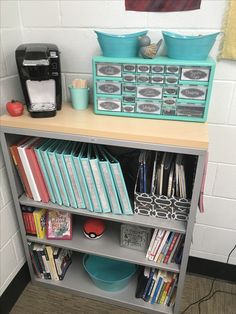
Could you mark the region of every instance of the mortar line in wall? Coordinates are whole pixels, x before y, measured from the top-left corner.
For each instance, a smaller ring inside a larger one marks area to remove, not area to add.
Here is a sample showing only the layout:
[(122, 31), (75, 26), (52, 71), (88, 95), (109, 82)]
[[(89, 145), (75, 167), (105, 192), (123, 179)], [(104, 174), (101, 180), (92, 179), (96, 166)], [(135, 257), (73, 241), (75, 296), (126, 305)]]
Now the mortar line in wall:
[(105, 26), (91, 25), (87, 27), (85, 26), (75, 26), (61, 25), (60, 27), (56, 26), (44, 26), (46, 27), (38, 26), (23, 26), (24, 30), (46, 30), (50, 29), (59, 30), (63, 30), (67, 29), (80, 31), (81, 30), (86, 30), (91, 29), (89, 30), (94, 31), (94, 28), (98, 29), (111, 30), (137, 30), (142, 29), (140, 30), (147, 29), (148, 27), (148, 31), (162, 31), (162, 29), (169, 30), (173, 30), (190, 31), (204, 31), (208, 32), (209, 31), (213, 31), (218, 32), (220, 28), (207, 29), (189, 28), (186, 30), (186, 28), (179, 28), (155, 27), (150, 27), (147, 25), (142, 26), (141, 28), (140, 26), (134, 27), (136, 26), (128, 27), (130, 26), (113, 27)]
[(232, 201), (236, 202), (236, 199), (234, 198), (220, 196), (205, 194), (204, 192), (204, 196), (206, 196), (212, 198), (222, 199), (225, 200)]
[(229, 228), (217, 226), (213, 225), (215, 226), (208, 224), (200, 223), (196, 222), (195, 224), (195, 228), (197, 226), (203, 226), (208, 228), (217, 229), (217, 230), (219, 229), (227, 231), (231, 231), (236, 232), (236, 229)]
[(230, 102), (230, 107), (229, 105), (227, 116), (226, 114), (227, 119), (226, 119), (229, 124), (230, 115), (233, 103), (234, 94), (236, 94), (236, 84), (234, 84), (233, 91), (231, 95)]
[(235, 124), (231, 124), (225, 123), (226, 124), (218, 123), (212, 123), (208, 122), (208, 126), (224, 126), (229, 127), (236, 128), (236, 125)]
[(24, 40), (24, 35), (23, 28), (24, 30), (23, 21), (21, 10), (21, 7), (20, 0), (18, 0), (17, 5), (19, 17), (20, 25), (20, 30), (22, 43)]

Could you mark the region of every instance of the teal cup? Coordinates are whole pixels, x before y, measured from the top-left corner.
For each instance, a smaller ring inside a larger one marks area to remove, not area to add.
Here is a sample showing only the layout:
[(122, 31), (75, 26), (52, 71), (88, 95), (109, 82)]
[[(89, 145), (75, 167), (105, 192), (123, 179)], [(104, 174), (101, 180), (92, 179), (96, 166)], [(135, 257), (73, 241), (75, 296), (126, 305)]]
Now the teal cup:
[(69, 86), (70, 94), (71, 95), (72, 107), (77, 110), (83, 110), (87, 108), (88, 108), (89, 98), (89, 88), (76, 88), (72, 86)]

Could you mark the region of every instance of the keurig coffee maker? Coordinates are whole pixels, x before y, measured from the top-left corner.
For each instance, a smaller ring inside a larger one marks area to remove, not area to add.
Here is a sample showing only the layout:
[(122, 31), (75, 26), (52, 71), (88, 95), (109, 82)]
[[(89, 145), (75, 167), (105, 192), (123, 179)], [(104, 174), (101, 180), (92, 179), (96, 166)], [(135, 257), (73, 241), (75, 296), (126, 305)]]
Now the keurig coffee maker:
[(25, 44), (21, 45), (17, 48), (15, 53), (17, 66), (24, 96), (27, 108), (32, 117), (52, 117), (56, 115), (56, 111), (61, 109), (61, 100), (62, 96), (61, 89), (61, 83), (60, 62), (59, 51), (57, 46), (53, 44), (35, 43), (33, 44)]

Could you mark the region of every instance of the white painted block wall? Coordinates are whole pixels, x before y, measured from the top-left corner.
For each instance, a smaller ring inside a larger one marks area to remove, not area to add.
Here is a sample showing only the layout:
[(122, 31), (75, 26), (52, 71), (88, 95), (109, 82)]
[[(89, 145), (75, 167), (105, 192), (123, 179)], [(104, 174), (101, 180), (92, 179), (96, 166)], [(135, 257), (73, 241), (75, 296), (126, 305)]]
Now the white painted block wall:
[[(221, 30), (222, 20), (228, 0), (202, 0), (201, 9), (194, 11), (167, 13), (152, 13), (124, 11), (124, 0), (83, 0), (71, 1), (67, 0), (53, 1), (21, 0), (17, 1), (1, 1), (2, 8), (1, 13), (2, 26), (1, 37), (2, 42), (1, 81), (2, 86), (1, 105), (13, 97), (22, 97), (17, 77), (14, 56), (14, 51), (19, 43), (48, 42), (57, 44), (61, 52), (63, 95), (64, 100), (69, 98), (67, 87), (75, 77), (87, 78), (92, 84), (92, 75), (91, 58), (101, 53), (93, 30), (98, 29), (112, 33), (124, 33), (147, 29), (153, 41), (161, 39), (161, 30), (168, 30), (191, 34), (204, 34)], [(194, 231), (191, 255), (222, 262), (226, 262), (228, 254), (236, 242), (236, 61), (219, 61), (217, 65), (212, 98), (208, 117), (210, 142), (209, 153), (209, 162), (205, 195), (206, 214), (198, 214)], [(16, 252), (10, 249), (14, 246), (6, 243), (4, 252), (1, 245), (1, 260), (11, 258)], [(220, 39), (219, 37), (211, 53), (213, 57), (217, 56)], [(230, 260), (231, 264), (236, 264), (236, 251)], [(7, 188), (3, 187), (2, 195), (9, 195)], [(11, 219), (10, 225), (15, 225), (14, 217)], [(8, 241), (13, 244), (13, 234)], [(13, 262), (11, 273), (13, 273), (15, 267)], [(166, 49), (162, 48), (161, 53), (165, 53)], [(6, 287), (1, 283), (2, 290)]]

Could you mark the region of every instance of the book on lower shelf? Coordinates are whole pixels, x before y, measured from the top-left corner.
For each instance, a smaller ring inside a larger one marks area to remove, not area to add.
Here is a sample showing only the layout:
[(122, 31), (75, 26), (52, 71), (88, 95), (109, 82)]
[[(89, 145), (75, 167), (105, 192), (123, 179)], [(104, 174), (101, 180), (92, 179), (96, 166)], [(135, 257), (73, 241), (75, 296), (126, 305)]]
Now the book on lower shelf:
[(143, 267), (140, 271), (135, 295), (137, 299), (138, 298), (142, 298), (146, 302), (153, 304), (160, 304), (170, 306), (174, 305), (177, 286), (178, 274), (167, 271), (148, 267)]
[(72, 251), (65, 249), (60, 248), (47, 245), (44, 245), (31, 242), (28, 242), (28, 246), (32, 264), (35, 275), (39, 278), (44, 279), (59, 280), (63, 280), (66, 274), (68, 268), (72, 262), (71, 255), (72, 255)]

